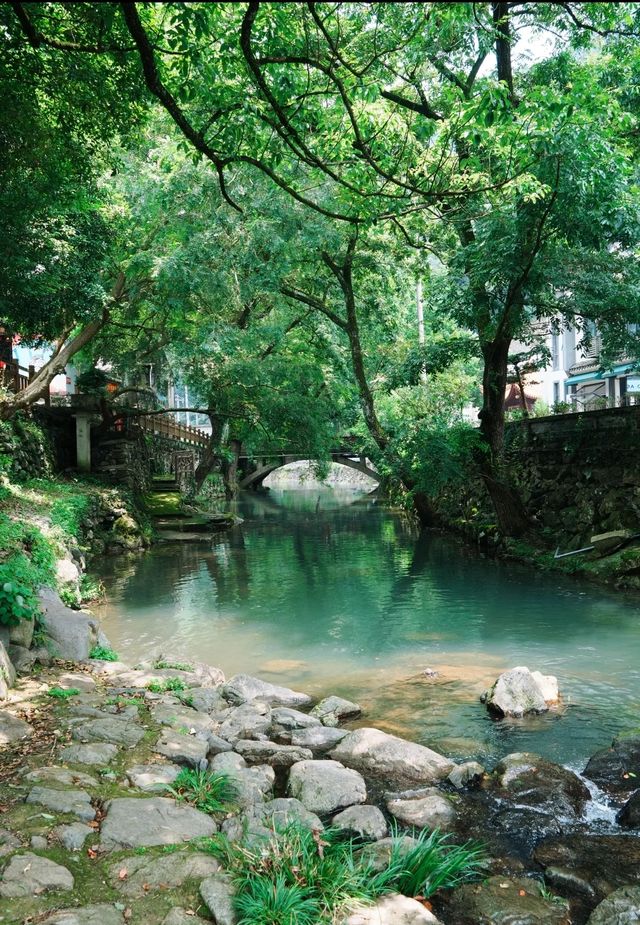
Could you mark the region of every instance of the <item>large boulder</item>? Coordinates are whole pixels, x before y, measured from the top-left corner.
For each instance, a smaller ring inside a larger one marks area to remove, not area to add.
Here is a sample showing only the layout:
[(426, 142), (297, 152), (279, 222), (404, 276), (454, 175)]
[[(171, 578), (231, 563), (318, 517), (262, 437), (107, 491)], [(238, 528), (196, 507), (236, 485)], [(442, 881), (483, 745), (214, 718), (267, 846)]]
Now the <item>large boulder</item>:
[(30, 737), (33, 733), (33, 728), (26, 722), (6, 711), (0, 711), (0, 747)]
[(584, 771), (584, 775), (595, 783), (603, 790), (611, 794), (619, 794), (630, 793), (638, 788), (638, 783), (640, 779), (640, 733), (619, 736), (614, 739), (610, 747), (600, 750), (591, 757)]
[(39, 593), (41, 612), (40, 622), (51, 642), (51, 650), (56, 657), (77, 661), (87, 660), (98, 639), (99, 623), (95, 618), (86, 612), (69, 609), (61, 600), (57, 593), (49, 588), (42, 588)]
[(395, 736), (374, 728), (363, 727), (348, 734), (331, 752), (331, 757), (349, 767), (357, 770), (366, 776), (379, 779), (390, 785), (399, 787), (432, 784), (447, 777), (454, 767), (454, 762), (426, 747)]
[(168, 758), (174, 763), (197, 769), (205, 767), (207, 763), (208, 742), (193, 735), (186, 735), (169, 730), (164, 732), (155, 747), (155, 751)]
[(16, 671), (9, 657), (4, 644), (0, 640), (0, 701), (8, 700), (8, 692), (10, 688), (14, 686), (16, 678)]
[(156, 857), (139, 856), (117, 861), (111, 868), (111, 878), (116, 888), (122, 895), (132, 898), (145, 896), (149, 891), (174, 889), (181, 886), (188, 880), (201, 880), (218, 872), (221, 866), (211, 855), (193, 851), (182, 851)]
[(640, 790), (636, 790), (631, 796), (617, 816), (617, 820), (619, 824), (628, 828), (640, 828)]
[(305, 748), (309, 748), (313, 752), (315, 756), (326, 754), (348, 735), (348, 731), (319, 725), (294, 731), (291, 734), (291, 744)]
[(90, 794), (81, 789), (67, 790), (60, 790), (42, 786), (36, 786), (29, 793), (26, 800), (27, 803), (43, 806), (53, 812), (74, 815), (83, 821), (88, 822), (95, 820), (96, 811), (92, 805)]
[(230, 879), (222, 872), (205, 879), (200, 885), (200, 894), (216, 925), (236, 925), (237, 919), (234, 909), (234, 890)]
[(218, 829), (215, 823), (209, 816), (191, 807), (178, 804), (172, 799), (156, 797), (152, 798), (116, 798), (109, 802), (106, 816), (102, 824), (100, 844), (106, 850), (179, 844), (196, 838), (212, 836)]
[(376, 841), (386, 837), (388, 833), (388, 828), (386, 820), (380, 809), (372, 805), (356, 805), (347, 808), (336, 815), (331, 821), (332, 826), (355, 835), (363, 839)]
[(446, 922), (450, 922), (456, 925), (570, 925), (571, 921), (568, 909), (551, 901), (543, 896), (537, 881), (526, 879), (512, 879), (499, 876), (494, 876), (482, 882), (465, 885), (457, 888), (447, 897), (444, 917)]
[(228, 702), (239, 706), (254, 700), (273, 706), (281, 706), (292, 707), (307, 706), (312, 703), (312, 699), (309, 695), (276, 685), (245, 674), (240, 674), (231, 678), (222, 688), (223, 695)]
[(312, 752), (308, 749), (286, 744), (277, 744), (269, 741), (239, 740), (235, 745), (235, 750), (244, 757), (249, 764), (267, 764), (273, 767), (280, 767), (287, 768), (298, 762), (313, 758)]
[(41, 921), (41, 925), (124, 925), (125, 921), (122, 912), (110, 904), (103, 903), (55, 912)]
[(28, 649), (31, 645), (33, 638), (35, 627), (35, 621), (32, 619), (21, 619), (18, 623), (12, 626), (8, 627), (4, 625), (0, 626), (0, 642), (8, 649), (10, 645), (23, 647)]
[(217, 735), (222, 739), (228, 742), (233, 743), (241, 739), (256, 738), (261, 735), (265, 735), (271, 726), (271, 709), (263, 702), (251, 702), (227, 711), (224, 719), (217, 730)]
[(637, 925), (640, 921), (640, 887), (629, 886), (620, 888), (609, 895), (592, 913), (586, 925)]
[(482, 697), (488, 709), (501, 716), (521, 717), (529, 713), (540, 713), (548, 711), (550, 706), (558, 702), (559, 696), (557, 680), (553, 675), (545, 676), (538, 672), (531, 672), (527, 667), (519, 666), (501, 674), (494, 684)]
[(345, 767), (337, 761), (325, 760), (304, 760), (293, 765), (289, 773), (288, 792), (292, 797), (299, 799), (307, 809), (318, 814), (329, 814), (346, 807), (365, 802), (367, 797), (365, 781), (357, 771)]
[(119, 718), (115, 715), (102, 718), (93, 718), (91, 721), (74, 726), (72, 733), (72, 739), (84, 743), (98, 742), (131, 748), (138, 744), (144, 736), (144, 729), (137, 723), (126, 718)]
[(492, 780), (492, 786), (498, 789), (501, 797), (516, 803), (520, 806), (532, 806), (538, 811), (546, 811), (558, 817), (574, 818), (581, 815), (587, 802), (591, 799), (590, 792), (584, 783), (575, 773), (540, 756), (530, 753), (513, 753), (504, 757), (495, 768)]

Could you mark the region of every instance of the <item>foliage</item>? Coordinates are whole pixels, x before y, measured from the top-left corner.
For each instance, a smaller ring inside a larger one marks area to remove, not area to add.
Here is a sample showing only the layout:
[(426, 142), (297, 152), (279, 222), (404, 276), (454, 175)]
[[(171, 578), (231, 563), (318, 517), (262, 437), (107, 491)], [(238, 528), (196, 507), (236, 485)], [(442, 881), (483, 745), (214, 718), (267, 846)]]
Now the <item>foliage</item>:
[(479, 876), (486, 864), (486, 856), (482, 846), (468, 842), (462, 845), (452, 844), (449, 836), (441, 834), (437, 829), (430, 831), (423, 829), (415, 837), (416, 843), (407, 851), (397, 837), (390, 856), (389, 867), (397, 871), (394, 883), (399, 892), (410, 896), (423, 895), (427, 897), (442, 889), (450, 889)]
[(118, 653), (109, 647), (99, 645), (95, 645), (91, 650), (89, 654), (89, 658), (94, 659), (112, 662), (117, 662), (119, 659)]
[(175, 662), (168, 660), (159, 659), (155, 661), (153, 667), (156, 669), (167, 669), (187, 671), (193, 671), (193, 665), (186, 663)]
[(79, 689), (75, 688), (69, 688), (65, 689), (58, 687), (53, 687), (48, 690), (47, 695), (52, 698), (64, 701), (81, 693)]
[(209, 840), (208, 847), (231, 872), (237, 891), (236, 906), (242, 925), (259, 922), (265, 925), (294, 925), (298, 922), (333, 922), (337, 913), (343, 913), (357, 903), (368, 903), (387, 892), (405, 892), (409, 895), (431, 895), (435, 890), (455, 885), (476, 876), (481, 862), (481, 850), (470, 845), (460, 847), (448, 845), (448, 838), (436, 832), (421, 835), (410, 854), (403, 853), (400, 839), (396, 836), (389, 863), (383, 871), (376, 871), (374, 863), (358, 843), (345, 837), (345, 833), (331, 827), (320, 832), (310, 830), (296, 821), (274, 831), (270, 838), (241, 843), (231, 843), (221, 834)]
[(185, 768), (180, 771), (173, 784), (166, 787), (169, 792), (178, 799), (189, 803), (204, 812), (211, 814), (228, 813), (234, 808), (238, 795), (237, 785), (229, 775), (202, 770)]
[(37, 528), (26, 524), (13, 521), (4, 514), (0, 514), (0, 624), (12, 626), (24, 619), (35, 619), (39, 611), (37, 591), (41, 584), (55, 584), (55, 557), (51, 544)]

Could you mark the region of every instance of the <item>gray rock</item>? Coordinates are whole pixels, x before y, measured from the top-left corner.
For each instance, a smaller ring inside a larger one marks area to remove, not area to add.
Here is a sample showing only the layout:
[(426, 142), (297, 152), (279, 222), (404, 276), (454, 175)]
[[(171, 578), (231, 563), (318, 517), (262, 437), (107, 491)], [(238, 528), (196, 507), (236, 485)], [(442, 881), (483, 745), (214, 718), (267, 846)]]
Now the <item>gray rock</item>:
[(218, 874), (204, 880), (200, 885), (200, 893), (203, 900), (213, 918), (215, 925), (236, 925), (237, 919), (233, 907), (234, 891), (230, 880), (223, 874)]
[(32, 771), (25, 775), (24, 780), (28, 782), (40, 782), (48, 784), (58, 784), (64, 787), (98, 787), (98, 781), (89, 775), (79, 771), (74, 771), (68, 768), (53, 766), (43, 766)]
[(206, 921), (200, 917), (179, 907), (174, 907), (163, 920), (162, 925), (210, 925), (210, 921)]
[(233, 745), (214, 733), (209, 733), (207, 737), (208, 752), (207, 753), (209, 758), (212, 758), (216, 755), (225, 752), (233, 751)]
[(312, 704), (312, 698), (306, 694), (273, 684), (248, 675), (240, 674), (230, 679), (222, 688), (223, 695), (231, 704), (241, 705), (254, 700), (271, 705), (295, 707), (308, 705)]
[(66, 672), (57, 677), (55, 686), (66, 690), (73, 689), (77, 689), (82, 692), (89, 693), (94, 691), (96, 687), (96, 682), (88, 673), (80, 672)]
[(501, 716), (520, 717), (529, 713), (540, 713), (548, 711), (550, 705), (557, 703), (559, 698), (557, 680), (554, 676), (544, 676), (538, 672), (531, 672), (526, 666), (519, 666), (501, 674), (494, 684), (483, 696), (487, 708)]
[(48, 588), (42, 588), (39, 593), (40, 604), (42, 612), (40, 619), (42, 625), (51, 641), (52, 652), (60, 658), (81, 661), (88, 659), (91, 650), (97, 642), (99, 626), (98, 621), (90, 615), (81, 611), (75, 611), (65, 606), (56, 592)]
[(246, 762), (242, 756), (234, 752), (225, 752), (218, 754), (211, 759), (209, 763), (210, 770), (219, 772), (230, 773), (242, 770), (248, 767)]
[(237, 789), (237, 796), (234, 802), (242, 808), (251, 808), (255, 805), (263, 802), (266, 797), (271, 798), (275, 777), (275, 772), (270, 766), (262, 765), (241, 770), (231, 774)]
[(280, 745), (268, 741), (240, 740), (235, 743), (235, 750), (250, 764), (256, 763), (267, 764), (273, 767), (289, 767), (298, 762), (313, 758), (313, 753), (308, 749), (290, 745)]
[(271, 732), (274, 734), (280, 734), (302, 729), (317, 727), (321, 726), (320, 720), (313, 716), (291, 708), (283, 707), (277, 707), (272, 710), (271, 718), (272, 720)]
[(311, 830), (322, 831), (324, 827), (319, 817), (310, 811), (298, 800), (294, 798), (276, 798), (259, 807), (260, 818), (269, 823), (269, 828), (281, 828), (294, 821), (298, 822)]
[(126, 776), (131, 785), (145, 792), (165, 792), (167, 787), (172, 784), (182, 769), (179, 765), (170, 763), (148, 764), (131, 766), (126, 772)]
[(108, 764), (113, 760), (119, 750), (115, 745), (107, 743), (93, 743), (85, 745), (73, 745), (62, 749), (60, 756), (62, 760), (71, 764), (80, 764), (100, 766), (104, 766)]
[(33, 729), (29, 724), (10, 713), (6, 711), (0, 711), (0, 746), (5, 745), (28, 738), (33, 734)]
[(291, 744), (305, 748), (309, 748), (316, 756), (326, 754), (347, 736), (348, 732), (345, 730), (327, 727), (320, 725), (291, 732)]
[(610, 894), (592, 913), (586, 925), (637, 925), (640, 921), (640, 887), (627, 886), (619, 889)]
[(375, 904), (358, 908), (341, 921), (341, 925), (438, 925), (438, 919), (419, 902), (413, 899), (397, 894), (393, 894), (382, 897)]
[(419, 797), (406, 799), (391, 799), (387, 801), (387, 810), (402, 823), (419, 828), (439, 829), (444, 830), (451, 828), (456, 816), (455, 810), (450, 800), (435, 788), (431, 788)]
[(585, 776), (596, 783), (600, 788), (610, 793), (617, 794), (630, 793), (638, 788), (638, 778), (629, 777), (628, 770), (640, 767), (640, 735), (636, 734), (618, 736), (613, 741), (611, 747), (600, 750), (591, 757), (584, 771)]
[(74, 727), (71, 738), (84, 743), (91, 742), (102, 742), (131, 748), (136, 746), (144, 736), (145, 730), (138, 724), (126, 718), (121, 719), (114, 717), (97, 718), (88, 723), (84, 723)]
[(191, 690), (187, 696), (188, 705), (198, 712), (209, 714), (215, 711), (228, 709), (229, 703), (224, 699), (220, 690), (216, 688), (202, 688)]
[(0, 858), (9, 854), (14, 850), (21, 847), (21, 841), (10, 831), (0, 827)]
[(556, 904), (542, 896), (537, 881), (527, 879), (513, 879), (502, 876), (495, 876), (481, 882), (465, 885), (457, 888), (448, 895), (444, 915), (445, 921), (463, 925), (514, 925), (519, 922), (528, 925), (570, 925), (571, 920), (567, 908)]
[(391, 785), (402, 786), (422, 785), (434, 783), (447, 777), (454, 767), (454, 763), (448, 759), (426, 747), (383, 732), (377, 729), (364, 727), (349, 733), (331, 752), (332, 758), (369, 776), (380, 779)]
[(591, 798), (590, 792), (584, 783), (575, 773), (540, 756), (532, 753), (513, 753), (504, 757), (495, 768), (493, 784), (499, 789), (500, 796), (512, 799), (519, 807), (531, 806), (538, 812), (544, 810), (555, 818), (574, 818), (582, 813), (586, 804)]
[(43, 836), (39, 835), (33, 835), (30, 840), (30, 846), (33, 850), (40, 851), (46, 850), (48, 846), (47, 838)]
[(28, 852), (23, 854), (13, 856), (5, 868), (0, 881), (0, 896), (7, 898), (16, 898), (37, 895), (42, 893), (56, 890), (65, 891), (73, 889), (74, 879), (71, 873), (64, 867), (46, 858)]
[[(17, 676), (25, 676), (31, 673), (34, 665), (37, 660), (37, 655), (35, 650), (31, 650), (21, 646), (13, 645), (8, 646), (8, 655)], [(0, 676), (0, 682), (3, 680)]]
[(318, 718), (323, 725), (330, 727), (338, 726), (341, 721), (357, 717), (362, 713), (361, 708), (358, 704), (336, 696), (330, 696), (320, 701), (311, 711), (311, 715)]
[(26, 802), (41, 805), (54, 812), (74, 815), (84, 821), (94, 821), (96, 812), (91, 803), (91, 795), (82, 789), (68, 790), (59, 790), (36, 785), (27, 796)]
[(333, 813), (340, 809), (359, 803), (365, 803), (367, 795), (365, 782), (358, 772), (348, 768), (336, 761), (326, 760), (304, 760), (292, 766), (289, 773), (288, 794), (300, 800), (306, 808), (317, 814)]
[(109, 802), (106, 816), (102, 824), (100, 845), (109, 850), (123, 848), (147, 847), (159, 845), (176, 844), (200, 837), (207, 837), (217, 832), (217, 826), (210, 817), (191, 807), (175, 803), (173, 799), (154, 797), (152, 798), (116, 798)]
[[(126, 858), (117, 862), (111, 869), (111, 876), (115, 886), (121, 894), (129, 898), (143, 897), (151, 890), (158, 889), (166, 890), (180, 887), (188, 880), (200, 880), (213, 875), (219, 871), (220, 865), (211, 855), (197, 852), (183, 851), (153, 858), (143, 856)], [(122, 877), (125, 870), (127, 875)]]
[(350, 806), (332, 818), (331, 824), (338, 828), (355, 834), (363, 838), (377, 841), (388, 836), (388, 827), (385, 817), (377, 807), (369, 805)]
[(208, 747), (207, 742), (194, 736), (182, 734), (170, 731), (165, 731), (155, 747), (155, 751), (168, 758), (175, 763), (196, 769), (206, 764)]
[(223, 739), (232, 743), (240, 739), (254, 738), (259, 735), (267, 732), (271, 724), (271, 710), (266, 704), (259, 702), (252, 702), (240, 706), (234, 710), (229, 710), (228, 714), (217, 730), (217, 734)]
[(214, 721), (207, 715), (185, 707), (177, 708), (162, 704), (151, 706), (150, 711), (153, 720), (161, 725), (170, 727), (175, 730), (187, 734), (194, 734), (198, 732), (210, 732), (214, 727)]
[(58, 826), (54, 829), (52, 834), (59, 839), (62, 845), (69, 851), (77, 851), (81, 850), (87, 837), (95, 833), (94, 829), (82, 823), (72, 823), (74, 824)]
[(448, 776), (449, 782), (459, 790), (469, 785), (473, 785), (479, 782), (485, 774), (485, 770), (483, 766), (475, 761), (468, 761), (456, 766)]
[(170, 679), (180, 679), (187, 688), (197, 688), (201, 686), (201, 682), (197, 675), (193, 672), (176, 669), (156, 669), (146, 670), (131, 669), (117, 673), (118, 682), (123, 688), (140, 689), (146, 690), (150, 685), (159, 684)]
[(417, 846), (417, 840), (409, 836), (402, 836), (398, 837), (386, 837), (364, 846), (359, 853), (360, 857), (366, 862), (371, 864), (375, 872), (380, 872), (388, 867), (389, 862), (391, 855), (394, 850), (401, 856), (407, 853)]
[(59, 911), (41, 921), (41, 925), (124, 925), (125, 920), (121, 912), (112, 905), (106, 903)]
[(29, 649), (32, 643), (35, 626), (34, 619), (24, 619), (19, 621), (16, 625), (10, 627), (0, 626), (0, 642), (6, 649), (10, 646), (17, 646)]
[[(10, 688), (14, 686), (16, 679), (16, 671), (12, 662), (10, 659), (4, 644), (0, 640), (0, 680), (5, 682), (6, 688)], [(6, 696), (1, 699), (6, 699)]]

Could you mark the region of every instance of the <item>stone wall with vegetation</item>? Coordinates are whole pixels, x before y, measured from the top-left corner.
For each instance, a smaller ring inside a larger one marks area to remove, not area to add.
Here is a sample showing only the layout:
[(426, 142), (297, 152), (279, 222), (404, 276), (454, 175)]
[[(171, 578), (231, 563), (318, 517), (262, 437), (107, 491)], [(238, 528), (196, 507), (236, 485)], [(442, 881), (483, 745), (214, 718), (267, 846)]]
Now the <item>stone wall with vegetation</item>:
[(50, 476), (53, 470), (53, 455), (50, 442), (44, 431), (27, 416), (19, 414), (11, 421), (0, 421), (0, 471), (6, 473), (19, 482), (32, 478), (44, 478)]

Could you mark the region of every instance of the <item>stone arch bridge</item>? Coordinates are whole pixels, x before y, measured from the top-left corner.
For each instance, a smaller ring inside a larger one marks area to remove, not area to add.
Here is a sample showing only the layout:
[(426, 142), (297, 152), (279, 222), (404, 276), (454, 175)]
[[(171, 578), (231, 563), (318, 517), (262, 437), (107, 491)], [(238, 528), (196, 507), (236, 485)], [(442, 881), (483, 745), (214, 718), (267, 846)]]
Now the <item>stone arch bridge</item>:
[[(241, 454), (238, 459), (238, 484), (241, 489), (256, 488), (260, 487), (269, 474), (290, 463), (308, 460), (308, 456), (302, 455), (280, 454), (256, 454), (250, 457)], [(332, 461), (365, 474), (377, 483), (380, 483), (380, 475), (368, 462), (366, 458), (343, 450), (337, 450), (330, 453)]]

